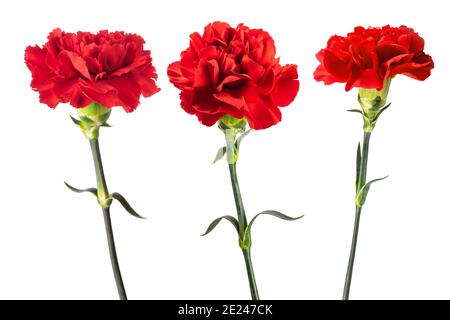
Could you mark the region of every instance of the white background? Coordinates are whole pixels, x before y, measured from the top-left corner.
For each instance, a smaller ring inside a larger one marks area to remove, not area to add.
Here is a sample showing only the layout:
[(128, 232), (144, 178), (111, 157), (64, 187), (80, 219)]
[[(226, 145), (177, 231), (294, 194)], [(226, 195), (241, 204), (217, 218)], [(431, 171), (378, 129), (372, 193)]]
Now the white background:
[(369, 165), (369, 178), (390, 177), (372, 188), (363, 212), (351, 294), (352, 299), (450, 299), (450, 165), (448, 88), (450, 84), (448, 16), (444, 1), (377, 1), (375, 6), (359, 1), (230, 1), (74, 1), (65, 3), (44, 0), (3, 2), (0, 9), (0, 21), (2, 33), (0, 92), (1, 113), (0, 138), (0, 299), (116, 299), (117, 295), (110, 264), (102, 215), (95, 199), (89, 195), (72, 193), (63, 186), (65, 179), (77, 187), (94, 187), (95, 178), (88, 142), (68, 118), (75, 110), (63, 104), (54, 111), (38, 102), (38, 95), (29, 88), (31, 77), (22, 59), (26, 45), (43, 44), (54, 26), (70, 31), (124, 30), (142, 35), (146, 40), (159, 75), (160, 93), (141, 101), (141, 106), (132, 115), (115, 108), (110, 123), (115, 127), (101, 131), (101, 146), (110, 190), (121, 192), (147, 220), (142, 221), (129, 216), (116, 202), (111, 209), (120, 263), (130, 299), (248, 299), (249, 295), (244, 263), (233, 228), (227, 223), (221, 224), (209, 237), (199, 237), (212, 219), (225, 214), (236, 214), (226, 163), (210, 164), (218, 148), (224, 144), (222, 133), (216, 128), (204, 127), (180, 108), (177, 90), (167, 81), (166, 68), (188, 45), (189, 35), (215, 19), (265, 29), (274, 37), (282, 63), (299, 64), (301, 89), (294, 103), (283, 110), (284, 120), (276, 127), (250, 134), (242, 144), (238, 173), (248, 216), (273, 208), (289, 215), (306, 214), (299, 222), (287, 222), (268, 217), (258, 220), (253, 229), (253, 259), (261, 297), (267, 299), (341, 299), (354, 219), (354, 182), (356, 146), (362, 135), (362, 121), (358, 115), (345, 112), (348, 108), (357, 108), (356, 91), (345, 93), (343, 85), (325, 86), (314, 81), (312, 74), (317, 65), (315, 54), (333, 34), (346, 34), (356, 26), (407, 25), (416, 29), (426, 41), (426, 52), (432, 55), (436, 65), (431, 77), (422, 83), (399, 75), (393, 82), (389, 97), (392, 107), (382, 117), (373, 135)]

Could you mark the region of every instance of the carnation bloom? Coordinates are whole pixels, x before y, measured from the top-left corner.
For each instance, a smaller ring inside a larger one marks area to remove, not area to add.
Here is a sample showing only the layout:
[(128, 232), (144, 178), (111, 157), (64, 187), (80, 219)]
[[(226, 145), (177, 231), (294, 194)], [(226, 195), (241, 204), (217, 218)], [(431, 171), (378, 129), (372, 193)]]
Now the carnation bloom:
[(279, 122), (282, 116), (279, 108), (289, 105), (297, 95), (299, 84), (296, 65), (281, 66), (276, 55), (274, 41), (268, 33), (260, 29), (251, 29), (241, 24), (234, 28), (224, 22), (215, 22), (205, 26), (203, 36), (196, 32), (191, 35), (190, 46), (182, 52), (180, 60), (169, 65), (168, 74), (170, 81), (180, 90), (181, 106), (188, 114), (195, 114), (203, 125), (211, 126), (226, 115), (240, 119), (245, 118), (252, 129), (265, 129)]
[(148, 97), (159, 91), (155, 83), (157, 76), (149, 51), (143, 48), (145, 41), (138, 35), (121, 32), (109, 32), (105, 30), (95, 34), (87, 32), (67, 33), (56, 29), (49, 34), (47, 42), (42, 48), (38, 46), (28, 47), (25, 52), (25, 61), (32, 74), (31, 87), (40, 94), (40, 101), (52, 108), (56, 107), (58, 103), (69, 103), (76, 108), (82, 108), (94, 103), (110, 108), (116, 106), (121, 106), (128, 112), (135, 110), (139, 103), (140, 96)]
[(345, 37), (335, 35), (330, 38), (326, 48), (319, 51), (316, 56), (320, 63), (314, 74), (315, 79), (328, 85), (336, 82), (345, 83), (347, 92), (354, 87), (382, 90), (385, 80), (398, 74), (402, 74), (418, 80), (425, 80), (430, 74), (434, 66), (432, 58), (423, 52), (424, 48), (424, 40), (413, 29), (403, 26), (395, 28), (388, 25), (381, 28), (369, 28), (357, 27)]

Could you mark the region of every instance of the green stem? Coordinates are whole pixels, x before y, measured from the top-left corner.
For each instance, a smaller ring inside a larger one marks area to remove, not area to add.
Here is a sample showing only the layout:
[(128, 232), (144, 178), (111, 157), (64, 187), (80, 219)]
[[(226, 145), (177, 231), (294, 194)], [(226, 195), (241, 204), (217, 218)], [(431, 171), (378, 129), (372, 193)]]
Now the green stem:
[(248, 224), (243, 203), (237, 176), (236, 168), (236, 164), (229, 164), (229, 169), (231, 181), (236, 208), (238, 218), (239, 226), (239, 233), (242, 237), (248, 225)]
[[(236, 170), (236, 163), (229, 163), (229, 169), (230, 175), (237, 212), (239, 225), (239, 231), (240, 239), (244, 239), (244, 234), (247, 228), (248, 224), (243, 203), (239, 186)], [(256, 282), (252, 263), (250, 251), (250, 247), (246, 248), (242, 248), (246, 266), (249, 283), (251, 294), (252, 300), (259, 300), (259, 296)]]
[(119, 264), (116, 251), (115, 244), (112, 227), (110, 213), (110, 207), (103, 207), (103, 212), (107, 237), (110, 256), (115, 280), (119, 296), (121, 300), (127, 300), (127, 297), (120, 270)]
[(89, 140), (92, 154), (94, 162), (98, 192), (98, 198), (100, 201), (105, 200), (109, 197), (103, 166), (101, 156), (98, 139)]
[[(349, 298), (353, 269), (356, 252), (360, 220), (361, 213), (362, 211), (362, 207), (356, 205), (356, 209), (353, 235), (351, 248), (345, 282), (343, 294), (343, 300), (348, 300)], [(360, 167), (359, 174), (357, 178), (357, 194), (365, 184), (367, 177), (368, 157), (371, 132), (365, 132), (364, 135)]]
[(350, 255), (348, 265), (343, 295), (343, 300), (348, 300), (349, 298), (351, 284), (353, 269), (354, 262), (355, 258), (357, 241), (358, 236), (359, 226), (361, 211), (362, 207), (356, 207), (356, 210), (354, 226), (353, 236)]
[(243, 253), (246, 265), (250, 288), (252, 300), (259, 300), (259, 295), (258, 291), (255, 277), (252, 262), (251, 256), (250, 249), (243, 249), (242, 251)]
[(96, 175), (98, 192), (98, 201), (102, 208), (103, 212), (108, 244), (111, 262), (118, 293), (121, 300), (127, 300), (126, 293), (121, 274), (116, 251), (110, 215), (110, 204), (111, 202), (108, 191), (105, 177), (103, 167), (99, 145), (98, 139), (92, 139), (90, 142), (91, 149), (93, 157)]

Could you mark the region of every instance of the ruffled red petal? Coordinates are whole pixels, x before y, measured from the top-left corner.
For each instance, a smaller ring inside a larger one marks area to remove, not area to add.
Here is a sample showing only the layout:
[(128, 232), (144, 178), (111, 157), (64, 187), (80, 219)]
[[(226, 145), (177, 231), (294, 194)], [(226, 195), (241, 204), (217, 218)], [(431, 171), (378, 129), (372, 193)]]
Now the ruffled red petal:
[(182, 52), (180, 60), (169, 65), (167, 72), (170, 81), (176, 88), (180, 89), (181, 106), (187, 113), (196, 115), (202, 124), (211, 126), (225, 115), (229, 115), (239, 119), (245, 117), (252, 129), (264, 129), (276, 124), (281, 120), (281, 113), (279, 108), (289, 105), (295, 98), (299, 89), (297, 67), (293, 65), (281, 66), (276, 55), (275, 43), (268, 33), (260, 29), (251, 29), (240, 23), (235, 29), (222, 22), (214, 22), (205, 27), (203, 35), (196, 33), (192, 34), (189, 48)]
[(157, 76), (151, 61), (150, 51), (143, 50), (144, 41), (140, 36), (121, 32), (109, 32), (104, 30), (94, 34), (86, 32), (66, 33), (57, 28), (48, 35), (48, 41), (42, 49), (37, 46), (25, 49), (25, 61), (32, 74), (31, 87), (40, 93), (40, 101), (54, 108), (59, 103), (70, 103), (73, 107), (80, 108), (94, 102), (110, 107), (121, 106), (128, 112), (132, 111), (138, 106), (141, 95), (148, 97), (159, 91), (155, 82)]

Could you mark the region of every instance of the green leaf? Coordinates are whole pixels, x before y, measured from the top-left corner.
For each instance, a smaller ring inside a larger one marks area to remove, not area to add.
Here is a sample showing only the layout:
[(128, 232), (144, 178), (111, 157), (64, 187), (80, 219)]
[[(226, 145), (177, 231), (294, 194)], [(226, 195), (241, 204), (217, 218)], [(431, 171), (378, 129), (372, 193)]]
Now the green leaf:
[(356, 190), (358, 191), (359, 186), (359, 182), (361, 169), (361, 162), (362, 158), (361, 151), (361, 145), (362, 144), (358, 143), (357, 153), (356, 170)]
[(107, 123), (105, 123), (101, 125), (101, 127), (105, 127), (109, 128), (113, 127), (109, 124)]
[(114, 199), (120, 202), (120, 203), (128, 213), (137, 218), (142, 219), (146, 219), (137, 213), (131, 206), (128, 202), (121, 194), (117, 193), (112, 193), (111, 196)]
[(226, 147), (223, 147), (219, 149), (213, 162), (213, 164), (214, 164), (221, 160), (226, 154)]
[(355, 109), (351, 109), (347, 110), (348, 112), (357, 113), (358, 113), (364, 116), (364, 114), (361, 110)]
[(239, 150), (240, 145), (243, 139), (247, 136), (248, 136), (251, 131), (251, 129), (250, 129), (246, 131), (239, 136), (236, 141), (236, 148)]
[(260, 213), (255, 216), (250, 222), (245, 230), (243, 238), (240, 243), (242, 249), (249, 249), (251, 245), (251, 229), (253, 224), (259, 216), (266, 215), (273, 216), (283, 220), (290, 221), (294, 221), (299, 219), (303, 217), (303, 215), (298, 217), (290, 217), (281, 213), (277, 211), (272, 210), (268, 210)]
[(375, 179), (365, 184), (358, 193), (355, 200), (357, 206), (362, 207), (364, 204), (369, 191), (372, 184), (376, 182), (381, 181), (389, 177), (387, 175), (386, 177)]
[(92, 193), (96, 198), (97, 196), (97, 190), (96, 188), (78, 189), (72, 186), (66, 182), (64, 182), (66, 186), (67, 187), (72, 191), (78, 193), (82, 193), (87, 192)]
[(235, 228), (238, 233), (239, 233), (239, 224), (236, 218), (232, 217), (234, 216), (227, 215), (216, 219), (210, 224), (206, 231), (202, 236), (205, 236), (214, 230), (219, 223), (224, 219), (229, 221)]
[(74, 123), (75, 124), (79, 126), (81, 123), (81, 121), (71, 116), (70, 117), (71, 119)]
[(251, 229), (252, 226), (255, 221), (259, 216), (266, 215), (272, 216), (286, 221), (293, 221), (298, 220), (304, 216), (304, 215), (297, 217), (290, 217), (281, 213), (277, 211), (271, 210), (266, 210), (268, 211), (264, 211), (258, 214), (252, 219), (247, 228), (247, 229)]

